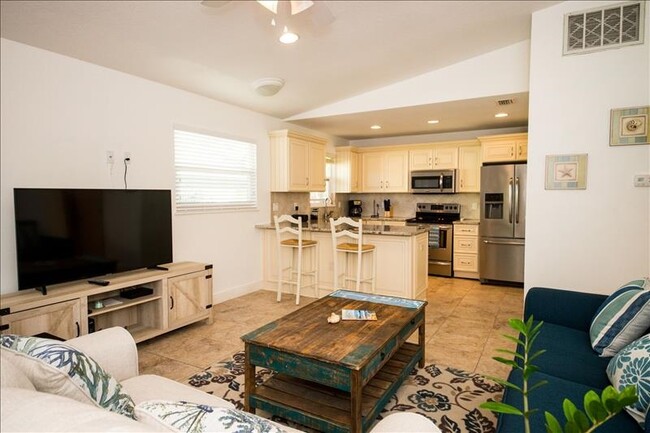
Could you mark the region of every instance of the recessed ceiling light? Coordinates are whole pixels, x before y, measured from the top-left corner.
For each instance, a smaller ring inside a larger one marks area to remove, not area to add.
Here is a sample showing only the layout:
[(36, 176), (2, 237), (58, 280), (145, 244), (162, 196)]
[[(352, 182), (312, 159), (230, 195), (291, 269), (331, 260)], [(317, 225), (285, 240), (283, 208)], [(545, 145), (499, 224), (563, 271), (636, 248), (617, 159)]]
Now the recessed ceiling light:
[(372, 125), (370, 128), (374, 130), (382, 129), (381, 128), (381, 126), (379, 125)]
[(504, 112), (502, 112), (495, 114), (494, 117), (497, 118), (504, 118), (509, 116), (509, 114)]
[(297, 34), (290, 31), (289, 31), (287, 27), (285, 26), (282, 34), (279, 39), (279, 41), (285, 44), (292, 44), (296, 42), (299, 38)]
[(430, 124), (438, 124), (439, 122), (439, 120), (428, 120), (427, 123)]

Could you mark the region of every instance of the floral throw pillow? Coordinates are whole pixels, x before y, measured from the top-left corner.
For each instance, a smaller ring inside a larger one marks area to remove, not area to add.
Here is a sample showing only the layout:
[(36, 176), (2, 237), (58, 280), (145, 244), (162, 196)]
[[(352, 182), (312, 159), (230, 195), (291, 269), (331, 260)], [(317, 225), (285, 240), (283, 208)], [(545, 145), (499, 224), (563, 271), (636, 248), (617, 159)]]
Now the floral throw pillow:
[(214, 407), (181, 401), (177, 402), (153, 400), (140, 403), (136, 406), (136, 416), (139, 421), (156, 428), (166, 428), (177, 432), (190, 433), (214, 432), (233, 433), (285, 433), (280, 427), (265, 419), (249, 413), (229, 408)]
[(134, 419), (134, 403), (130, 396), (124, 392), (121, 384), (97, 364), (93, 359), (77, 349), (62, 342), (54, 340), (35, 337), (28, 337), (13, 335), (3, 335), (0, 339), (0, 346), (5, 354), (11, 357), (13, 362), (29, 379), (38, 391), (64, 396), (82, 402), (88, 403), (126, 416)]
[(650, 406), (650, 335), (645, 335), (624, 348), (615, 356), (610, 361), (607, 368), (607, 374), (611, 382), (616, 389), (620, 391), (625, 387), (629, 385), (636, 385), (637, 389), (638, 401), (633, 405), (626, 407), (627, 412), (644, 428), (645, 415)]

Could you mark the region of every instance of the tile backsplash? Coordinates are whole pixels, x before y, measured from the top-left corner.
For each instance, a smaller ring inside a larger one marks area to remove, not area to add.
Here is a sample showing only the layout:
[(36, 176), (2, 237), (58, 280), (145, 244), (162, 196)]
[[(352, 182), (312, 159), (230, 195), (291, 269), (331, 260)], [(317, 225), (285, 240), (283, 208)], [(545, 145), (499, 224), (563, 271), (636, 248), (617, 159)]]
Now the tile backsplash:
[[(421, 194), (399, 193), (382, 194), (376, 193), (355, 193), (345, 194), (341, 193), (336, 195), (337, 203), (328, 210), (334, 211), (334, 216), (347, 215), (347, 208), (348, 200), (362, 200), (363, 216), (369, 216), (374, 213), (373, 208), (373, 201), (380, 206), (380, 214), (383, 215), (383, 199), (389, 199), (393, 208), (393, 217), (414, 217), (416, 209), (416, 203), (420, 202), (437, 203), (459, 203), (461, 207), (461, 217), (468, 219), (479, 219), (480, 193), (448, 194)], [(310, 206), (309, 193), (289, 193), (271, 192), (271, 206), (276, 202), (279, 210), (275, 213), (271, 208), (271, 216), (285, 214), (310, 214)], [(294, 211), (294, 203), (298, 205), (299, 211)]]

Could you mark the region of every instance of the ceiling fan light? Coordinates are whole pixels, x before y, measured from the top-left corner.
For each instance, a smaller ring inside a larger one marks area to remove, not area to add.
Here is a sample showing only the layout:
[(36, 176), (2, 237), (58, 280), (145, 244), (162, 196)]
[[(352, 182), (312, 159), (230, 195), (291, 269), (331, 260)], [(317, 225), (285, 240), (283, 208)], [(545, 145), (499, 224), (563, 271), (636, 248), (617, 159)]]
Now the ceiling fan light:
[(257, 0), (258, 3), (270, 11), (275, 14), (277, 14), (278, 1), (276, 0)]
[(292, 44), (296, 42), (299, 38), (299, 37), (296, 33), (290, 32), (286, 26), (285, 26), (282, 34), (279, 38), (279, 41), (285, 44)]
[(272, 96), (276, 94), (281, 90), (284, 85), (284, 80), (280, 78), (271, 77), (269, 78), (262, 78), (257, 80), (252, 83), (252, 86), (257, 93), (262, 96)]
[(300, 13), (309, 8), (314, 4), (313, 1), (309, 0), (294, 0), (290, 2), (291, 6), (291, 15), (295, 15)]

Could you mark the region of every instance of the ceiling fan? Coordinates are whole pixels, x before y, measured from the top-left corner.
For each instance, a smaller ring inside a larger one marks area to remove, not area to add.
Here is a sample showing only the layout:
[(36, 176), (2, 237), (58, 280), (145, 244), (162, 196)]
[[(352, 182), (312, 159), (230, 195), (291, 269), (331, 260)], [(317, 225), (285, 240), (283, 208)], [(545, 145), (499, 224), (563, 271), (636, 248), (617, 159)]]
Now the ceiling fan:
[[(283, 34), (288, 33), (287, 24), (290, 18), (295, 16), (311, 8), (307, 18), (310, 22), (309, 26), (312, 30), (319, 27), (323, 27), (330, 24), (334, 21), (334, 17), (324, 1), (315, 2), (310, 0), (256, 0), (256, 2), (267, 10), (273, 13), (271, 21), (272, 26), (284, 27)], [(215, 9), (221, 8), (231, 3), (238, 3), (240, 2), (229, 0), (202, 0), (201, 5)]]

